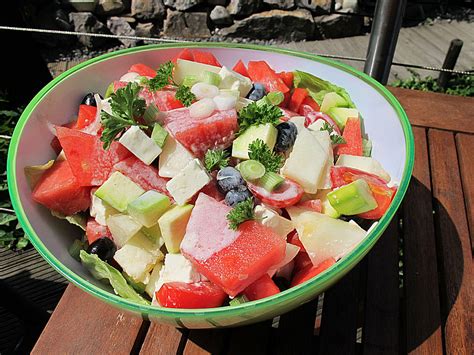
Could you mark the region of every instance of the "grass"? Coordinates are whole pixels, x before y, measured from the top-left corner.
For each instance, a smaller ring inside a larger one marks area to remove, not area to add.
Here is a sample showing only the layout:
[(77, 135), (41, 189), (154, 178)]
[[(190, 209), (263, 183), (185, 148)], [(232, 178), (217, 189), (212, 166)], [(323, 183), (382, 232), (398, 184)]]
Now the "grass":
[(437, 83), (437, 79), (430, 76), (422, 78), (416, 71), (408, 69), (412, 75), (411, 78), (396, 81), (391, 84), (392, 86), (415, 90), (428, 91), (448, 94), (469, 97), (474, 97), (474, 72), (470, 75), (452, 74), (445, 89), (441, 88)]
[[(9, 141), (6, 137), (0, 137), (0, 247), (4, 247), (19, 250), (24, 249), (29, 243), (27, 237), (22, 230), (18, 223), (16, 215), (12, 212), (12, 206), (9, 198), (6, 174), (6, 166)], [(17, 108), (12, 108), (5, 93), (0, 93), (0, 135), (11, 136), (16, 123), (21, 113), (21, 109)]]

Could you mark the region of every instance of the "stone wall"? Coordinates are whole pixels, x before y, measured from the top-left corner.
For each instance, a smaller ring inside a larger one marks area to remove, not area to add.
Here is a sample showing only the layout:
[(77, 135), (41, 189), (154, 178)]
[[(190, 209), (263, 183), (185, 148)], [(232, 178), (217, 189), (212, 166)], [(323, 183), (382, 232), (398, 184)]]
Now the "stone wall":
[[(50, 18), (46, 19), (48, 11), (39, 21), (37, 16), (32, 16), (33, 22), (37, 20), (39, 27), (48, 22), (48, 29), (53, 27), (84, 32), (109, 33), (134, 36), (180, 38), (191, 40), (241, 38), (265, 40), (293, 41), (343, 37), (361, 34), (364, 18), (350, 15), (357, 8), (357, 0), (337, 0), (336, 9), (349, 15), (329, 14), (331, 0), (96, 0), (95, 8), (89, 12), (79, 11), (67, 0), (57, 1), (55, 7), (48, 4)], [(103, 45), (105, 40), (100, 38), (80, 37), (79, 41), (84, 45), (91, 48)], [(132, 46), (136, 44), (134, 40), (122, 40), (124, 46)], [(40, 5), (35, 11), (44, 13)]]

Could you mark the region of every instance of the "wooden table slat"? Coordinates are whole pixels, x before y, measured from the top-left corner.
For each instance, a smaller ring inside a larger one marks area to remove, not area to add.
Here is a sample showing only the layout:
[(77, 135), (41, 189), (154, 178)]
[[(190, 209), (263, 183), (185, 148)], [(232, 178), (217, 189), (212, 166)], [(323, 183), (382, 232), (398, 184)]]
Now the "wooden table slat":
[(471, 250), (474, 255), (474, 177), (474, 135), (464, 134), (456, 134), (456, 140), (458, 155), (461, 172), (462, 183), (464, 194), (465, 202), (470, 229)]
[(143, 320), (121, 311), (71, 285), (69, 285), (34, 348), (31, 354), (62, 354), (71, 353), (90, 354), (97, 353), (100, 345), (100, 354), (128, 354), (133, 348)]
[(426, 130), (422, 128), (414, 128), (415, 144), (415, 162), (412, 180), (403, 204), (404, 270), (405, 321), (406, 351), (413, 354), (441, 354), (443, 350), (441, 328), (436, 247), (433, 212), (429, 161), (426, 134)]
[(176, 354), (182, 343), (186, 342), (187, 330), (182, 330), (166, 325), (155, 323), (151, 323), (144, 341), (141, 347), (140, 352), (141, 355), (161, 355)]
[(471, 246), (462, 190), (454, 136), (451, 132), (430, 129), (428, 133), (433, 187), (433, 194), (435, 198), (435, 215), (440, 271), (442, 275), (441, 281), (442, 297), (442, 317), (446, 351), (451, 354), (466, 354), (471, 352), (474, 347), (472, 343), (474, 339), (472, 311), (474, 304), (472, 298), (474, 294), (473, 289), (473, 270)]
[(399, 276), (398, 259), (399, 255), (398, 244), (399, 235), (398, 230), (398, 219), (396, 215), (385, 232), (377, 243), (367, 257), (367, 292), (364, 311), (365, 314), (363, 328), (363, 344), (364, 354), (399, 354), (399, 332), (400, 324), (399, 313), (400, 309), (399, 294)]
[(227, 340), (229, 333), (229, 329), (196, 329), (194, 330), (190, 330), (187, 339), (183, 354), (188, 355), (219, 354), (223, 352), (226, 346)]

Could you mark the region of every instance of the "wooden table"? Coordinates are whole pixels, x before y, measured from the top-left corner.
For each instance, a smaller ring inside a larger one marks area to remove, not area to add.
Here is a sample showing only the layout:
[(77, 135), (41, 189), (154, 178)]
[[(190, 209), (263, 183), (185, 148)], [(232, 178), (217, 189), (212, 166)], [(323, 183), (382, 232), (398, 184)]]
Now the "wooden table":
[(415, 166), (412, 181), (403, 204), (384, 235), (364, 260), (343, 279), (317, 299), (279, 318), (278, 326), (270, 321), (240, 328), (215, 330), (182, 330), (137, 319), (105, 304), (70, 284), (33, 350), (35, 354), (91, 353), (194, 354), (219, 353), (231, 354), (262, 353), (377, 354), (381, 353), (472, 354), (474, 336), (473, 323), (474, 171), (474, 99), (390, 88), (403, 105), (413, 126), (416, 149)]

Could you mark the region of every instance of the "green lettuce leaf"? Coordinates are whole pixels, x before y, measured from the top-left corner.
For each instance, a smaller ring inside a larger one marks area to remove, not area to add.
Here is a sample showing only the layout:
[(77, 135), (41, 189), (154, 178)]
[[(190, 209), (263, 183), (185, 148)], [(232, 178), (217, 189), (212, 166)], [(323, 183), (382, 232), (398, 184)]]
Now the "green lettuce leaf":
[(49, 160), (48, 162), (42, 165), (28, 166), (24, 168), (24, 172), (27, 180), (31, 188), (32, 189), (33, 189), (44, 173), (44, 172), (50, 168), (51, 168), (54, 163), (54, 160)]
[(80, 250), (80, 258), (84, 267), (86, 267), (88, 270), (97, 280), (108, 281), (113, 288), (116, 294), (124, 298), (144, 305), (151, 304), (137, 293), (127, 282), (121, 273), (116, 269), (107, 263), (103, 261), (95, 254), (88, 254), (85, 250)]
[(294, 73), (294, 86), (297, 87), (306, 88), (311, 96), (320, 106), (325, 95), (330, 92), (335, 92), (339, 95), (345, 99), (348, 104), (348, 108), (355, 108), (354, 104), (346, 90), (336, 85), (308, 73), (296, 70)]
[(67, 221), (71, 224), (76, 226), (80, 228), (84, 231), (86, 231), (87, 219), (86, 215), (78, 213), (70, 216), (66, 216), (58, 212), (51, 210), (51, 214), (55, 217), (61, 219), (63, 219)]

